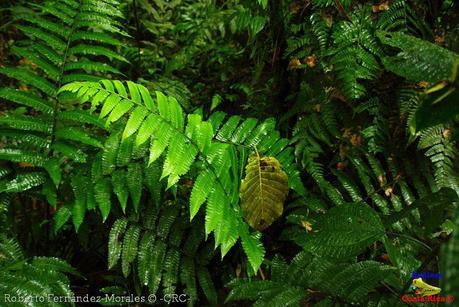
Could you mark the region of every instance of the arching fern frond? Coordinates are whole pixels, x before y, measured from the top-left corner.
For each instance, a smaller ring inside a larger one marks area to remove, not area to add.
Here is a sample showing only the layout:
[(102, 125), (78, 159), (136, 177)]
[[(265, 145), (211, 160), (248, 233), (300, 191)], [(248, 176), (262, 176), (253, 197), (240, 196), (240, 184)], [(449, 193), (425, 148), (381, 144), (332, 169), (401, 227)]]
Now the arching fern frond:
[[(188, 173), (196, 159), (203, 169), (197, 177), (190, 201), (191, 219), (206, 201), (206, 234), (214, 233), (216, 247), (221, 245), (222, 255), (225, 255), (240, 236), (244, 248), (255, 271), (263, 259), (264, 250), (257, 235), (250, 234), (248, 226), (243, 221), (238, 199), (240, 172), (244, 159), (237, 158), (237, 148), (241, 147), (242, 156), (247, 155), (247, 148), (256, 147), (262, 155), (272, 155), (283, 165), (289, 178), (289, 186), (301, 193), (303, 188), (293, 161), (292, 149), (287, 147), (288, 141), (279, 137), (279, 133), (274, 130), (274, 120), (268, 120), (259, 124), (257, 120), (251, 119), (242, 122), (239, 116), (230, 117), (223, 125), (224, 113), (216, 113), (207, 121), (203, 121), (199, 114), (191, 114), (186, 117), (181, 107), (175, 98), (166, 96), (159, 92), (156, 93), (156, 101), (150, 96), (146, 87), (127, 81), (127, 89), (121, 81), (104, 80), (98, 83), (88, 82), (71, 83), (61, 88), (60, 92), (69, 91), (76, 93), (81, 100), (91, 102), (93, 110), (101, 104), (100, 118), (105, 118), (107, 126), (118, 121), (125, 115), (130, 115), (124, 129), (121, 144), (126, 143), (129, 137), (135, 137), (135, 146), (140, 146), (150, 141), (148, 165), (153, 163), (165, 152), (165, 158), (160, 179), (167, 177), (167, 189), (175, 185), (182, 176)], [(113, 165), (110, 161), (108, 165)]]
[[(27, 155), (13, 157), (11, 154), (2, 155), (1, 159), (21, 163), (30, 163), (36, 167), (42, 167), (49, 172), (50, 177), (58, 178), (48, 171), (52, 168), (44, 167), (50, 163), (58, 163), (53, 169), (60, 168), (59, 163), (52, 157), (55, 153), (81, 163), (87, 159), (81, 148), (90, 150), (103, 146), (85, 127), (81, 128), (81, 123), (97, 125), (97, 118), (86, 112), (75, 110), (67, 110), (70, 104), (63, 104), (72, 98), (57, 94), (60, 87), (70, 81), (99, 80), (101, 74), (112, 73), (120, 73), (115, 68), (100, 61), (99, 56), (104, 56), (110, 59), (125, 60), (112, 48), (119, 48), (122, 43), (114, 35), (126, 35), (122, 30), (117, 19), (122, 17), (118, 1), (113, 1), (109, 3), (91, 0), (72, 1), (68, 0), (59, 0), (55, 1), (46, 1), (42, 4), (32, 6), (36, 10), (22, 15), (23, 24), (16, 26), (28, 39), (17, 42), (12, 49), (12, 53), (23, 60), (23, 64), (16, 68), (2, 67), (0, 73), (16, 80), (20, 89), (0, 88), (0, 99), (16, 105), (27, 107), (27, 113), (34, 114), (33, 118), (11, 109), (0, 118), (0, 127), (8, 129), (6, 150), (18, 150), (26, 148), (33, 151), (36, 157), (35, 161), (27, 161)], [(50, 178), (33, 184), (23, 184), (20, 188), (27, 189), (39, 186)], [(19, 191), (19, 189), (11, 187), (7, 191)], [(53, 182), (57, 187), (60, 181)], [(20, 181), (19, 177), (11, 180)]]
[(378, 29), (386, 31), (395, 31), (393, 30), (408, 31), (415, 32), (416, 30), (421, 29), (425, 27), (424, 23), (421, 18), (417, 18), (415, 11), (410, 7), (410, 3), (402, 0), (397, 0), (390, 4), (389, 8), (385, 11), (380, 13), (378, 17), (378, 20), (376, 25)]

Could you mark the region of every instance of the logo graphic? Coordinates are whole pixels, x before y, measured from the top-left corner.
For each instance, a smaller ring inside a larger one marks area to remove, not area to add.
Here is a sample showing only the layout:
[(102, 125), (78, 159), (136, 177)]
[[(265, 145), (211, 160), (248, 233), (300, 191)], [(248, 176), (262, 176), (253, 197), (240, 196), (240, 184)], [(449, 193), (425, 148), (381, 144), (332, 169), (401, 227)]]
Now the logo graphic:
[(413, 272), (412, 276), (413, 280), (410, 289), (414, 291), (414, 295), (410, 294), (404, 294), (401, 298), (403, 302), (416, 303), (423, 303), (427, 302), (432, 303), (450, 303), (454, 302), (454, 296), (450, 295), (445, 296), (439, 295), (441, 288), (431, 285), (424, 281), (424, 278), (433, 279), (438, 279), (444, 276), (440, 273), (423, 273)]
[(413, 286), (417, 288), (416, 289), (415, 293), (422, 296), (428, 296), (435, 295), (441, 292), (441, 288), (436, 287), (430, 285), (425, 282), (424, 282), (422, 278), (416, 278), (418, 279), (413, 279)]

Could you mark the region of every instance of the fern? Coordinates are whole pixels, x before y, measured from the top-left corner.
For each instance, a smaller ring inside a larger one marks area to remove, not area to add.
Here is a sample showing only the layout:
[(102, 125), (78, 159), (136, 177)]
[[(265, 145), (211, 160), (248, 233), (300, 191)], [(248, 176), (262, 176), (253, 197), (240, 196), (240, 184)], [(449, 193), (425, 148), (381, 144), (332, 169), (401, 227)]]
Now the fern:
[(322, 52), (324, 52), (326, 47), (327, 47), (329, 36), (329, 32), (326, 24), (322, 17), (317, 13), (313, 13), (310, 18), (310, 22), (312, 27), (312, 30), (316, 38), (319, 43), (321, 53)]
[(117, 263), (121, 261), (121, 268), (124, 275), (129, 276), (131, 271), (137, 273), (134, 277), (139, 280), (141, 287), (147, 288), (150, 294), (162, 293), (167, 294), (175, 293), (179, 286), (185, 286), (185, 292), (189, 297), (191, 305), (197, 301), (198, 281), (209, 302), (216, 303), (217, 299), (213, 282), (207, 267), (213, 255), (210, 243), (202, 244), (204, 237), (202, 219), (195, 221), (190, 225), (186, 220), (186, 216), (181, 213), (182, 209), (176, 204), (169, 204), (158, 210), (148, 207), (150, 214), (142, 218), (137, 222), (127, 222), (127, 218), (121, 218), (115, 221), (111, 230), (108, 253), (110, 268), (115, 268)]
[[(430, 53), (426, 52), (422, 60), (416, 54), (413, 49), (407, 49), (409, 45), (424, 43), (427, 49), (426, 43), (414, 37), (412, 42), (401, 43), (402, 37), (411, 37), (403, 32), (429, 32), (428, 26), (417, 17), (417, 12), (405, 1), (396, 1), (392, 3), (382, 3), (372, 6), (367, 4), (354, 7), (349, 1), (314, 1), (315, 7), (308, 23), (293, 24), (291, 36), (287, 41), (288, 47), (284, 55), (292, 58), (293, 67), (307, 69), (315, 66), (317, 60), (324, 73), (332, 71), (340, 82), (339, 86), (346, 98), (354, 100), (364, 97), (367, 93), (368, 83), (379, 79), (382, 68), (379, 63), (381, 58), (386, 69), (392, 71), (397, 70), (403, 74), (413, 74), (409, 70), (416, 70), (421, 61), (427, 60)], [(318, 8), (335, 6), (341, 15), (345, 15), (346, 19), (333, 23), (333, 15), (320, 12)], [(405, 49), (407, 54), (400, 53), (397, 57), (390, 57), (390, 51), (386, 55), (381, 47), (380, 40), (383, 44), (387, 44)], [(448, 55), (437, 48), (436, 57), (443, 58)], [(300, 59), (310, 56), (304, 60), (308, 65), (303, 65)], [(391, 35), (401, 38), (389, 39)], [(397, 30), (400, 32), (391, 33), (387, 31)], [(385, 6), (381, 11), (376, 7)], [(331, 33), (332, 41), (328, 40)], [(318, 59), (314, 54), (319, 55)], [(388, 36), (384, 40), (384, 35)], [(432, 71), (436, 69), (432, 66)]]
[[(338, 305), (399, 306), (411, 280), (411, 272), (436, 271), (439, 263), (445, 278), (439, 281), (444, 292), (455, 294), (456, 209), (459, 184), (457, 178), (458, 70), (456, 13), (454, 1), (377, 1), (323, 0), (301, 1), (191, 1), (47, 0), (23, 6), (24, 0), (0, 4), (0, 64), (1, 86), (0, 152), (0, 295), (45, 297), (55, 295), (73, 298), (69, 277), (79, 274), (60, 258), (25, 256), (40, 251), (70, 259), (87, 271), (106, 258), (106, 270), (95, 279), (90, 276), (78, 295), (99, 291), (101, 295), (134, 296), (186, 294), (189, 305), (253, 304), (257, 306), (333, 306)], [(48, 302), (25, 302), (16, 305), (54, 305)], [(124, 305), (104, 299), (102, 305)], [(86, 254), (94, 260), (80, 262)], [(23, 249), (11, 237), (18, 237)], [(118, 77), (137, 81), (117, 81)]]
[(424, 129), (420, 133), (418, 148), (425, 151), (425, 155), (430, 159), (434, 167), (434, 175), (437, 185), (441, 187), (444, 186), (450, 186), (457, 187), (457, 183), (451, 180), (454, 176), (456, 170), (454, 164), (456, 148), (454, 138), (448, 135), (449, 131), (441, 125)]
[(389, 128), (386, 119), (388, 115), (386, 110), (384, 104), (380, 103), (379, 99), (375, 98), (376, 99), (370, 99), (367, 104), (363, 104), (358, 107), (362, 110), (366, 105), (370, 105), (366, 109), (370, 114), (373, 118), (373, 123), (367, 127), (362, 131), (362, 135), (367, 141), (368, 150), (371, 154), (382, 153), (384, 152), (386, 143), (389, 138)]
[[(392, 144), (391, 139), (404, 121), (397, 122), (400, 115), (397, 110), (387, 108), (385, 99), (381, 97), (356, 106), (352, 111), (336, 102), (327, 100), (317, 105), (317, 100), (309, 102), (296, 126), (292, 140), (296, 147), (295, 151), (297, 159), (314, 181), (320, 195), (309, 195), (292, 203), (286, 219), (291, 226), (284, 229), (282, 236), (284, 240), (294, 240), (304, 249), (333, 263), (339, 262), (343, 259), (359, 259), (364, 255), (378, 255), (381, 249), (385, 251), (392, 264), (396, 267), (402, 283), (409, 282), (410, 274), (422, 265), (417, 255), (421, 255), (424, 248), (417, 240), (438, 235), (439, 226), (448, 216), (447, 210), (451, 210), (454, 192), (439, 188), (451, 185), (454, 176), (443, 174), (448, 183), (436, 180), (439, 174), (436, 163), (441, 167), (443, 151), (434, 152), (440, 156), (431, 167), (421, 155), (415, 153), (416, 146), (402, 147)], [(404, 87), (401, 93), (401, 113), (414, 114), (419, 101), (417, 91)], [(364, 221), (353, 230), (343, 231), (347, 226), (353, 228), (352, 223), (357, 222), (350, 212), (349, 201), (357, 208), (367, 209), (374, 212), (365, 214)], [(424, 138), (427, 145), (428, 135), (432, 135), (432, 144), (442, 144), (453, 139), (450, 134), (442, 135), (443, 129), (435, 135), (430, 131)], [(364, 304), (376, 304), (380, 298), (370, 295)], [(325, 105), (335, 106), (330, 114), (323, 114)], [(348, 212), (340, 218), (334, 218), (334, 211)], [(367, 222), (371, 225), (368, 231), (357, 228)], [(333, 289), (345, 289), (346, 285), (342, 284)], [(347, 126), (351, 118), (357, 125)], [(353, 300), (341, 292), (346, 301)], [(370, 222), (371, 216), (380, 222)], [(324, 276), (322, 280), (330, 280), (331, 276)], [(455, 158), (451, 155), (447, 163)], [(276, 284), (275, 289), (279, 290), (280, 286)], [(370, 238), (365, 242), (368, 233)], [(377, 241), (382, 241), (382, 247)]]
[[(298, 242), (306, 250), (316, 254), (339, 259), (346, 259), (359, 253), (366, 247), (377, 239), (381, 238), (385, 231), (382, 223), (377, 214), (364, 204), (344, 204), (333, 208), (328, 211), (326, 218), (320, 219), (315, 228), (317, 227), (315, 235), (304, 235)], [(340, 232), (341, 236), (335, 236)]]
[[(436, 121), (444, 122), (454, 116), (454, 110), (447, 105), (432, 105), (433, 109), (429, 107), (431, 103), (426, 95), (420, 91), (402, 89), (400, 94), (401, 102), (401, 111), (407, 118), (407, 125), (409, 132), (419, 139), (418, 148), (425, 151), (425, 155), (429, 158), (434, 166), (434, 174), (437, 185), (457, 187), (457, 182), (451, 179), (457, 170), (454, 168), (455, 150), (456, 145), (454, 139), (450, 134), (452, 130), (443, 124), (436, 124)], [(457, 54), (435, 45), (401, 33), (378, 32), (380, 39), (386, 44), (401, 49), (397, 55), (382, 59), (386, 68), (412, 81), (427, 81), (433, 83), (449, 80), (454, 83), (459, 59)], [(440, 116), (443, 113), (431, 114), (442, 107), (449, 115)], [(436, 84), (434, 85), (425, 92), (435, 91)], [(437, 58), (442, 60), (433, 63), (431, 58)], [(446, 87), (445, 90), (451, 92), (454, 88)], [(439, 119), (435, 120), (425, 120), (430, 117)], [(441, 91), (440, 95), (445, 94)]]
[[(323, 106), (328, 105), (333, 107), (337, 104), (332, 101), (326, 101), (321, 104), (320, 112), (311, 111), (302, 119), (298, 121), (292, 141), (295, 142), (297, 159), (313, 179), (326, 198), (335, 205), (340, 205), (346, 202), (355, 202), (368, 201), (384, 215), (390, 215), (407, 207), (416, 199), (437, 191), (441, 186), (451, 186), (437, 179), (440, 173), (436, 168), (441, 166), (443, 151), (436, 152), (439, 156), (432, 172), (419, 155), (409, 157), (411, 162), (396, 157), (404, 156), (402, 152), (398, 152), (396, 148), (387, 145), (392, 136), (392, 127), (383, 119), (391, 115), (380, 100), (373, 99), (368, 102), (360, 105), (352, 112), (348, 109), (341, 107), (329, 114), (325, 114)], [(341, 135), (337, 132), (337, 127), (350, 118), (358, 119), (363, 110), (367, 110), (370, 116), (366, 118), (365, 127), (361, 132), (355, 127), (345, 128)], [(419, 212), (414, 212), (412, 217), (398, 222), (392, 226), (399, 230), (417, 228), (421, 226)], [(408, 108), (408, 113), (417, 100), (409, 100), (402, 108)], [(414, 168), (424, 166), (422, 174), (416, 172)], [(405, 98), (412, 99), (412, 92), (406, 91)], [(390, 156), (389, 151), (396, 151), (395, 156)], [(444, 173), (443, 178), (451, 178)], [(452, 161), (453, 155), (446, 162)], [(331, 153), (331, 157), (324, 158)], [(437, 140), (439, 135), (432, 139)], [(443, 134), (438, 142), (443, 139)]]
[[(350, 303), (358, 303), (363, 304), (369, 302), (368, 293), (394, 273), (394, 268), (372, 261), (365, 261), (354, 263), (333, 263), (317, 258), (306, 252), (300, 252), (292, 261), (290, 265), (284, 264), (276, 271), (274, 260), (271, 269), (271, 280), (234, 280), (227, 285), (232, 289), (226, 301), (241, 300), (250, 300), (255, 301), (255, 306), (298, 306), (307, 302), (316, 304), (324, 293)], [(359, 282), (365, 278), (365, 282)]]
[(417, 17), (415, 12), (406, 1), (400, 0), (396, 0), (390, 4), (388, 10), (381, 12), (377, 22), (377, 28), (386, 31), (391, 31), (396, 30), (405, 31), (407, 30), (413, 32), (417, 31), (425, 27), (425, 25), (421, 19)]
[[(130, 113), (123, 135), (135, 137), (135, 145), (139, 147), (151, 139), (148, 164), (157, 160), (167, 148), (161, 178), (168, 177), (167, 188), (171, 188), (189, 171), (195, 161), (199, 157), (203, 170), (196, 179), (196, 185), (192, 192), (190, 204), (193, 215), (207, 199), (206, 218), (206, 234), (214, 233), (216, 247), (220, 245), (223, 257), (240, 237), (255, 272), (262, 260), (264, 252), (257, 236), (250, 234), (247, 225), (242, 222), (242, 217), (238, 203), (238, 183), (240, 179), (236, 149), (232, 144), (250, 147), (257, 146), (260, 153), (274, 156), (284, 165), (289, 179), (289, 186), (301, 193), (303, 189), (297, 172), (294, 167), (291, 151), (286, 140), (281, 139), (278, 132), (268, 133), (274, 129), (274, 122), (270, 119), (258, 125), (253, 118), (240, 123), (240, 116), (233, 116), (222, 125), (224, 113), (214, 113), (209, 121), (205, 121), (197, 114), (188, 115), (186, 123), (184, 113), (177, 101), (172, 97), (166, 97), (161, 92), (156, 93), (157, 102), (153, 100), (146, 88), (127, 81), (128, 90), (121, 82), (104, 80), (99, 83), (74, 83), (64, 86), (60, 92), (68, 91), (75, 92), (84, 101), (91, 101), (93, 109), (102, 102), (100, 117), (106, 119), (106, 125), (118, 121), (122, 116)], [(111, 150), (108, 158), (112, 159), (114, 154)], [(215, 185), (205, 184), (213, 181)], [(122, 139), (121, 145), (128, 139)], [(108, 168), (113, 163), (107, 162)], [(141, 112), (144, 116), (137, 116)], [(231, 164), (225, 163), (232, 160)]]
[[(9, 226), (7, 222), (7, 218), (8, 206), (10, 202), (11, 198), (10, 196), (6, 194), (2, 194), (1, 196), (0, 194), (0, 226), (0, 233), (4, 233), (8, 230)], [(7, 174), (8, 170), (8, 169), (4, 167), (0, 168), (0, 178), (6, 175), (4, 174)]]
[[(77, 163), (85, 163), (90, 153), (102, 147), (102, 141), (85, 126), (89, 124), (104, 128), (97, 118), (85, 111), (73, 109), (69, 102), (74, 98), (58, 94), (58, 90), (62, 85), (72, 81), (97, 80), (108, 72), (118, 74), (118, 70), (108, 64), (101, 62), (101, 57), (124, 61), (123, 57), (112, 49), (122, 46), (116, 35), (127, 35), (120, 28), (120, 23), (116, 20), (123, 16), (118, 8), (119, 4), (116, 0), (102, 5), (97, 1), (86, 0), (80, 1), (61, 0), (47, 1), (34, 7), (35, 11), (24, 15), (22, 24), (17, 27), (29, 39), (17, 42), (11, 51), (18, 57), (26, 59), (32, 64), (14, 68), (4, 67), (0, 68), (0, 73), (17, 81), (21, 89), (7, 88), (0, 88), (0, 98), (19, 107), (9, 109), (0, 119), (0, 124), (5, 132), (6, 146), (0, 155), (0, 159), (17, 163), (28, 163), (34, 167), (29, 170), (19, 170), (16, 176), (11, 175), (6, 182), (1, 183), (1, 191), (11, 193), (40, 188), (52, 206), (56, 206), (57, 193), (63, 181), (70, 181), (74, 192), (74, 198), (64, 207), (63, 212), (55, 217), (60, 227), (69, 218), (68, 209), (72, 212), (73, 222), (77, 230), (83, 221), (86, 210), (91, 208), (90, 201), (86, 201), (84, 176), (75, 173), (75, 179), (60, 170), (65, 167), (63, 163), (67, 158)], [(21, 111), (24, 106), (27, 112)]]
[(364, 86), (360, 84), (359, 79), (371, 80), (375, 78), (379, 70), (379, 65), (375, 56), (382, 54), (374, 36), (369, 13), (369, 6), (358, 8), (350, 17), (351, 21), (342, 21), (336, 25), (336, 29), (333, 33), (334, 47), (331, 52), (332, 57), (331, 62), (334, 66), (337, 76), (343, 83), (343, 91), (348, 98), (355, 99), (362, 97), (366, 94), (366, 90)]
[[(19, 244), (15, 240), (2, 238), (0, 242), (0, 296), (5, 303), (13, 300), (15, 306), (30, 306), (30, 304), (41, 306), (49, 306), (48, 298), (54, 296), (59, 296), (65, 298), (70, 302), (74, 295), (69, 285), (68, 274), (78, 275), (74, 268), (61, 259), (48, 257), (35, 257), (31, 259), (26, 259)], [(67, 306), (68, 304), (53, 301), (53, 306)]]

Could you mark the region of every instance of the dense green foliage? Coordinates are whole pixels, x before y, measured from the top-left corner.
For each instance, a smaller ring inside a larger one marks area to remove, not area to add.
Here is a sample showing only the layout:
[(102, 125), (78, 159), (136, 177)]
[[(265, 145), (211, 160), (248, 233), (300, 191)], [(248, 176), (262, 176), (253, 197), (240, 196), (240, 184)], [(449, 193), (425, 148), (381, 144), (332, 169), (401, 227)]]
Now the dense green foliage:
[[(253, 304), (257, 306), (329, 306), (353, 304), (375, 306), (398, 306), (404, 293), (411, 293), (412, 272), (442, 272), (441, 294), (459, 297), (458, 159), (459, 89), (459, 9), (454, 0), (430, 1), (228, 0), (48, 0), (44, 1), (5, 1), (0, 4), (0, 165), (0, 302), (11, 296), (32, 297), (101, 295), (103, 305), (117, 304), (108, 297), (126, 295), (167, 297), (184, 294), (188, 305)], [(38, 306), (74, 305), (72, 300), (54, 303), (34, 301)], [(27, 307), (28, 301), (13, 304)]]

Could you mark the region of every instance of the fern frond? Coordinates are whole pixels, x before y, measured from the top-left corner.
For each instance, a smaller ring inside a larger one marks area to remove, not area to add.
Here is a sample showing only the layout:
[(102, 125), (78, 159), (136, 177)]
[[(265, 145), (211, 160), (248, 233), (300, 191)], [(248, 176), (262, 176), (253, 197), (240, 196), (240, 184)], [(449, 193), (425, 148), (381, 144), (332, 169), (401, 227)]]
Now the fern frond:
[(84, 216), (86, 212), (87, 206), (87, 197), (86, 192), (88, 187), (87, 184), (87, 178), (79, 174), (71, 177), (71, 182), (75, 197), (75, 201), (73, 205), (72, 215), (73, 223), (77, 232), (79, 228), (84, 219)]
[(146, 231), (143, 235), (139, 243), (138, 248), (138, 252), (137, 257), (138, 261), (137, 265), (138, 271), (138, 277), (142, 285), (148, 286), (150, 273), (150, 262), (153, 244), (155, 237), (150, 231)]
[[(231, 144), (254, 146), (263, 154), (272, 152), (282, 165), (287, 165), (286, 170), (289, 177), (289, 185), (301, 193), (303, 188), (298, 173), (294, 168), (293, 158), (286, 142), (281, 139), (278, 132), (274, 132), (264, 139), (274, 128), (274, 121), (268, 120), (258, 125), (253, 119), (239, 126), (240, 118), (232, 117), (219, 129), (212, 130), (212, 123), (203, 121), (198, 114), (188, 115), (187, 120), (177, 100), (157, 92), (155, 101), (149, 96), (148, 91), (143, 86), (128, 82), (128, 90), (121, 82), (104, 80), (99, 83), (74, 83), (64, 86), (60, 92), (68, 91), (76, 93), (82, 100), (91, 102), (93, 110), (102, 103), (100, 118), (107, 118), (107, 123), (115, 122), (133, 110), (123, 133), (127, 137), (120, 141), (122, 145), (136, 135), (136, 146), (140, 146), (150, 138), (149, 165), (166, 151), (161, 178), (168, 177), (167, 188), (172, 187), (184, 175), (188, 172), (198, 156), (207, 170), (206, 176), (210, 176), (217, 186), (198, 186), (197, 190), (193, 190), (193, 213), (197, 211), (199, 206), (207, 199), (206, 233), (214, 233), (217, 246), (221, 244), (223, 255), (241, 238), (250, 257), (254, 270), (260, 263), (264, 252), (246, 227), (240, 227), (242, 218), (237, 202), (237, 185), (230, 184), (239, 180), (238, 172), (228, 172), (231, 166), (225, 161), (231, 161), (234, 154)], [(119, 137), (115, 134), (110, 137), (110, 147), (106, 146), (102, 159), (102, 167), (107, 175), (114, 169), (114, 160), (119, 144)], [(229, 222), (223, 223), (224, 218)], [(218, 142), (213, 140), (214, 135)]]
[(59, 208), (53, 218), (54, 226), (54, 232), (57, 233), (65, 224), (70, 218), (72, 215), (72, 209), (70, 205), (65, 204)]
[[(78, 127), (81, 122), (104, 128), (99, 122), (86, 112), (81, 110), (69, 110), (69, 105), (62, 102), (69, 98), (57, 94), (57, 89), (66, 82), (87, 80), (98, 81), (100, 77), (87, 74), (88, 72), (96, 74), (109, 72), (120, 73), (116, 69), (103, 63), (96, 57), (89, 56), (84, 58), (79, 56), (91, 53), (97, 56), (105, 56), (125, 61), (125, 59), (112, 49), (122, 45), (115, 35), (126, 35), (119, 26), (118, 18), (123, 17), (115, 2), (111, 3), (89, 0), (80, 2), (67, 0), (68, 1), (45, 1), (41, 4), (31, 4), (32, 10), (22, 16), (22, 24), (16, 27), (30, 40), (25, 40), (12, 47), (13, 54), (27, 60), (30, 64), (15, 68), (4, 67), (0, 68), (0, 73), (16, 80), (22, 89), (0, 88), (0, 98), (18, 105), (26, 106), (28, 114), (34, 114), (37, 110), (39, 115), (31, 116), (21, 115), (10, 108), (0, 119), (0, 125), (9, 127), (8, 142), (15, 143), (17, 147), (40, 152), (50, 157), (55, 153), (59, 153), (77, 162), (85, 162), (87, 155), (83, 152), (89, 147), (102, 147), (102, 143), (85, 130)], [(81, 203), (75, 202), (75, 213), (80, 212), (80, 217), (73, 221), (79, 226), (81, 217)], [(23, 187), (36, 187), (36, 184), (24, 184)], [(93, 22), (97, 20), (105, 22), (101, 26)], [(41, 164), (36, 162), (37, 168)], [(92, 45), (85, 44), (89, 41)], [(10, 161), (16, 161), (11, 157)], [(109, 29), (108, 33), (104, 28)]]
[(130, 196), (134, 207), (137, 212), (137, 208), (138, 209), (142, 192), (143, 177), (142, 166), (138, 163), (129, 163), (128, 168), (126, 176), (127, 184)]
[(250, 300), (256, 300), (260, 297), (265, 293), (270, 292), (274, 288), (279, 287), (279, 285), (271, 280), (257, 281), (234, 280), (228, 284), (228, 287), (232, 288), (231, 292), (227, 297), (226, 301), (247, 299)]
[(27, 172), (29, 173), (19, 174), (12, 180), (5, 183), (3, 182), (0, 183), (0, 192), (16, 193), (24, 191), (42, 185), (46, 180), (46, 174), (42, 172)]
[(379, 65), (375, 57), (381, 53), (380, 49), (373, 34), (373, 30), (371, 26), (371, 17), (368, 6), (364, 6), (356, 9), (351, 16), (349, 21), (340, 21), (333, 32), (334, 47), (330, 52), (332, 56), (331, 61), (337, 74), (338, 79), (342, 80), (344, 94), (351, 99), (356, 99), (366, 95), (366, 89), (358, 80), (363, 79), (370, 80), (374, 79), (379, 70)]
[(129, 275), (131, 262), (133, 262), (137, 255), (138, 246), (137, 246), (140, 234), (140, 230), (139, 226), (135, 225), (131, 225), (127, 230), (124, 236), (121, 255), (122, 265), (122, 271), (124, 276), (126, 277)]
[(327, 28), (326, 24), (322, 17), (317, 13), (313, 13), (310, 18), (310, 22), (312, 27), (312, 30), (314, 34), (319, 42), (319, 45), (322, 52), (324, 52), (327, 46), (329, 37), (329, 32)]
[(162, 280), (162, 284), (164, 289), (164, 293), (175, 293), (176, 288), (178, 281), (178, 274), (180, 261), (181, 256), (179, 251), (175, 249), (169, 249), (166, 255), (164, 265), (164, 271)]
[(410, 21), (415, 19), (415, 15), (407, 2), (402, 0), (395, 0), (390, 6), (388, 10), (381, 13), (376, 24), (377, 28), (385, 31), (389, 31), (397, 29), (404, 30), (408, 28)]
[(455, 177), (455, 168), (454, 163), (456, 156), (456, 146), (455, 141), (447, 137), (447, 130), (441, 125), (423, 129), (420, 133), (418, 148), (425, 151), (425, 155), (430, 159), (433, 165), (435, 181), (439, 187), (451, 185), (448, 178)]
[(7, 100), (23, 105), (30, 107), (45, 114), (52, 114), (53, 110), (52, 105), (47, 101), (37, 96), (29, 94), (29, 93), (15, 89), (5, 88), (0, 88), (0, 97)]
[[(367, 298), (368, 293), (377, 287), (391, 275), (395, 272), (395, 268), (373, 261), (364, 261), (350, 264), (346, 263), (334, 263), (311, 255), (305, 252), (300, 252), (287, 267), (287, 279), (280, 280), (276, 281), (272, 280), (252, 280), (236, 279), (232, 281), (227, 285), (231, 290), (226, 301), (243, 300), (248, 300), (255, 301), (255, 306), (298, 306), (306, 298), (311, 294), (307, 289), (312, 288), (324, 294), (339, 298), (346, 302), (353, 303), (363, 303)], [(364, 282), (368, 278), (368, 283)]]
[(161, 270), (162, 272), (162, 267), (166, 253), (166, 249), (167, 247), (166, 243), (162, 240), (155, 243), (155, 248), (152, 252), (150, 263), (151, 268), (150, 269), (150, 273), (148, 287), (150, 293), (156, 293), (160, 285), (162, 277)]
[[(313, 0), (313, 2), (314, 6), (321, 7), (325, 7), (334, 6), (338, 4), (335, 1), (331, 0)], [(342, 0), (344, 1), (340, 1), (341, 5), (342, 5), (347, 8), (350, 6), (352, 1), (348, 0)]]
[[(41, 297), (60, 296), (73, 297), (73, 293), (69, 284), (68, 274), (78, 275), (75, 269), (61, 259), (48, 257), (35, 257), (30, 260), (25, 258), (19, 245), (15, 240), (9, 239), (1, 238), (0, 245), (0, 296), (7, 301), (6, 295), (17, 297), (24, 297), (23, 301), (17, 301), (13, 305), (22, 306), (30, 305), (30, 297), (36, 298)], [(53, 302), (53, 306), (67, 306), (62, 302)]]
[(4, 67), (0, 69), (0, 74), (3, 74), (11, 78), (13, 78), (25, 84), (36, 88), (41, 91), (41, 92), (50, 96), (54, 96), (56, 92), (56, 89), (52, 83), (46, 79), (24, 68), (10, 68)]
[(373, 261), (363, 261), (348, 266), (344, 269), (341, 267), (329, 270), (323, 278), (323, 283), (319, 286), (327, 292), (332, 293), (350, 302), (363, 302), (366, 298), (369, 291), (373, 289), (381, 282), (388, 278), (388, 275), (395, 272), (395, 268)]
[[(325, 217), (318, 222), (318, 232), (312, 235), (307, 234), (300, 243), (306, 250), (316, 254), (341, 259), (353, 256), (359, 253), (370, 244), (381, 237), (385, 232), (384, 227), (378, 215), (370, 207), (363, 203), (352, 203), (341, 205), (330, 209)], [(342, 234), (336, 237), (336, 233)]]
[(128, 224), (125, 218), (120, 219), (116, 220), (111, 229), (109, 237), (108, 248), (108, 268), (110, 269), (116, 265), (121, 255), (122, 249), (122, 245), (121, 241)]

